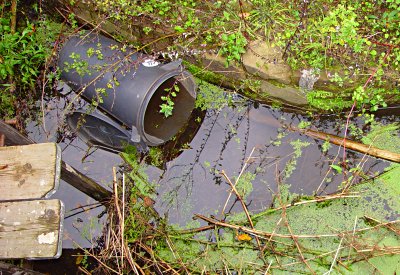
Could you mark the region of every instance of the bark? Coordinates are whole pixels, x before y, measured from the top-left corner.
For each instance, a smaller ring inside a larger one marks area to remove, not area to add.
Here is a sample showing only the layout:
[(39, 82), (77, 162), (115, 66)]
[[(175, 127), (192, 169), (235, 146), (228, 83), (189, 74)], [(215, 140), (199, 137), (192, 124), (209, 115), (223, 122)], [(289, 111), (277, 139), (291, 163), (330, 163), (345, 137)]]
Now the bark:
[(291, 130), (298, 131), (306, 135), (317, 139), (324, 140), (336, 145), (341, 146), (345, 146), (345, 148), (378, 158), (379, 158), (395, 162), (400, 163), (400, 154), (381, 149), (378, 148), (371, 145), (367, 145), (338, 136), (316, 131), (308, 129), (305, 130), (294, 127), (290, 127)]

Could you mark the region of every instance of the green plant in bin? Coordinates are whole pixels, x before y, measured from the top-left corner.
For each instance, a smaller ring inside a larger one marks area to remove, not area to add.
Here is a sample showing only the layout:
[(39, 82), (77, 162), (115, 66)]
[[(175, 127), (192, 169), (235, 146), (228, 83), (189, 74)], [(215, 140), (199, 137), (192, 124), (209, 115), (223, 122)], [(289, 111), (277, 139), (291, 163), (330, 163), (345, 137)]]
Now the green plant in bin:
[(160, 110), (159, 112), (163, 114), (165, 118), (167, 118), (173, 114), (173, 111), (175, 103), (173, 102), (173, 98), (176, 98), (177, 94), (180, 90), (180, 89), (177, 83), (175, 83), (171, 88), (167, 88), (164, 90), (166, 94), (167, 95), (161, 96), (161, 100), (164, 102), (161, 104), (160, 105)]

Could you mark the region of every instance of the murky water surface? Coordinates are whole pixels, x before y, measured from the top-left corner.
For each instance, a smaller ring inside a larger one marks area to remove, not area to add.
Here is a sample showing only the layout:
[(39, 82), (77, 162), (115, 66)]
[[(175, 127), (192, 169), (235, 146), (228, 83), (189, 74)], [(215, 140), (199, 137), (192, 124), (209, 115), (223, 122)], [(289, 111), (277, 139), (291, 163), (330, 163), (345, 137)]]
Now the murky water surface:
[[(279, 184), (290, 184), (290, 191), (302, 194), (324, 194), (335, 192), (344, 179), (342, 174), (328, 171), (336, 155), (340, 161), (343, 153), (333, 144), (327, 153), (322, 153), (322, 141), (318, 141), (298, 133), (285, 130), (284, 126), (297, 125), (301, 122), (309, 121), (312, 129), (343, 136), (344, 130), (344, 120), (337, 117), (329, 116), (311, 120), (301, 115), (288, 113), (249, 101), (240, 100), (236, 107), (225, 107), (220, 110), (208, 110), (201, 123), (194, 119), (191, 124), (199, 124), (198, 130), (191, 141), (182, 149), (182, 153), (165, 164), (165, 169), (150, 166), (146, 169), (151, 179), (158, 184), (159, 198), (156, 203), (156, 209), (162, 214), (168, 215), (170, 222), (182, 225), (191, 220), (194, 213), (219, 216), (224, 208), (226, 213), (233, 213), (243, 210), (233, 194), (227, 201), (231, 189), (226, 179), (221, 174), (223, 170), (233, 183), (239, 174), (246, 175), (255, 174), (252, 191), (246, 201), (249, 210), (253, 212), (261, 211), (271, 205), (273, 196)], [(78, 138), (71, 139), (57, 133), (57, 127), (62, 122), (63, 112), (67, 104), (64, 100), (51, 99), (46, 103), (45, 122), (38, 125), (35, 121), (29, 124), (30, 137), (38, 142), (53, 141), (58, 142), (63, 151), (63, 160), (82, 172), (105, 186), (110, 186), (112, 179), (112, 167), (119, 165), (122, 161), (118, 155), (102, 150), (91, 150)], [(64, 182), (62, 182), (59, 190), (53, 197), (61, 199), (66, 204), (64, 247), (93, 246), (92, 239), (100, 234), (105, 217), (101, 215), (105, 208), (99, 207), (84, 212), (81, 206), (94, 204), (93, 200)], [(363, 171), (370, 175), (383, 170), (387, 162), (369, 157), (365, 157), (361, 154), (348, 152), (347, 157), (350, 166), (362, 163)], [(302, 149), (301, 155), (296, 155), (294, 144), (299, 140), (310, 144)], [(284, 167), (296, 160), (296, 165), (290, 176), (285, 178)], [(397, 120), (397, 115), (392, 113), (381, 119), (387, 121)]]

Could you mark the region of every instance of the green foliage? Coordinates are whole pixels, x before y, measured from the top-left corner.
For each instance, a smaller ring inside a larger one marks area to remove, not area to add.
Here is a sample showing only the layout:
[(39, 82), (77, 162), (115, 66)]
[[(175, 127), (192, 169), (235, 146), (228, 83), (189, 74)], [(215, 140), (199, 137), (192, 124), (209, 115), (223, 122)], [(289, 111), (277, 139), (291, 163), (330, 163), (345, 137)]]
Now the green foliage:
[[(0, 19), (0, 96), (0, 117), (4, 116), (9, 117), (15, 116), (15, 107), (16, 101), (21, 100), (29, 101), (28, 104), (33, 104), (32, 100), (35, 96), (34, 92), (34, 87), (44, 65), (52, 50), (51, 43), (53, 43), (61, 28), (61, 25), (50, 21), (46, 19), (40, 19), (34, 22), (26, 21), (24, 25), (19, 28), (13, 33), (11, 29), (11, 15), (6, 11), (7, 5), (3, 5), (0, 9), (1, 14), (3, 15)], [(9, 93), (13, 90), (13, 94)]]
[(227, 68), (229, 64), (230, 63), (234, 61), (240, 61), (241, 57), (241, 53), (242, 54), (246, 52), (245, 47), (247, 43), (246, 39), (240, 31), (234, 33), (228, 34), (223, 33), (221, 36), (222, 41), (224, 42), (222, 45), (221, 52), (225, 57), (226, 55), (226, 62), (225, 64)]
[(387, 107), (387, 105), (383, 98), (382, 94), (385, 93), (385, 89), (369, 89), (365, 90), (364, 88), (360, 86), (354, 92), (353, 96), (353, 100), (356, 100), (359, 105), (365, 104), (369, 104), (371, 106), (370, 109), (371, 111), (375, 111), (377, 110), (379, 106), (386, 107)]
[(285, 180), (290, 177), (296, 168), (297, 164), (297, 161), (300, 157), (302, 153), (303, 148), (304, 148), (310, 145), (310, 143), (308, 142), (304, 142), (299, 139), (290, 142), (290, 143), (294, 149), (293, 156), (286, 164), (285, 168), (283, 172), (283, 180)]
[(148, 156), (151, 164), (157, 167), (161, 167), (161, 166), (163, 162), (163, 153), (161, 149), (162, 148), (156, 147), (151, 147), (149, 150)]
[(137, 153), (136, 147), (129, 145), (121, 155), (127, 164), (131, 167), (131, 171), (128, 174), (129, 178), (135, 183), (132, 190), (132, 194), (138, 194), (152, 198), (155, 198), (154, 185), (148, 181), (148, 177), (145, 170), (145, 167), (139, 163)]
[(297, 127), (300, 129), (304, 129), (309, 127), (311, 124), (311, 122), (302, 120), (302, 122), (301, 120)]
[(163, 91), (167, 93), (165, 94), (167, 95), (161, 96), (161, 100), (165, 103), (162, 103), (160, 106), (160, 113), (164, 114), (165, 118), (166, 118), (172, 115), (175, 103), (173, 102), (173, 98), (175, 98), (177, 97), (177, 93), (179, 93), (180, 89), (177, 83), (176, 83), (171, 87), (173, 88), (167, 88)]
[(267, 0), (251, 0), (252, 8), (248, 20), (251, 25), (251, 32), (257, 34), (255, 33), (260, 33), (264, 36), (270, 41), (273, 36), (274, 28), (284, 28), (288, 25), (293, 25), (295, 24), (292, 20), (288, 21), (288, 17), (286, 15), (289, 10), (284, 4), (277, 1)]
[(242, 54), (247, 43), (247, 40), (241, 32), (246, 30), (242, 30), (234, 25), (239, 24), (241, 20), (237, 13), (237, 4), (232, 2), (222, 3), (221, 1), (209, 2), (205, 2), (197, 0), (180, 0), (164, 1), (150, 0), (145, 2), (137, 0), (130, 1), (124, 0), (113, 1), (103, 0), (95, 0), (97, 7), (111, 19), (126, 23), (145, 17), (149, 18), (151, 21), (143, 30), (144, 34), (147, 35), (157, 31), (159, 25), (165, 25), (175, 32), (174, 41), (170, 46), (170, 50), (193, 48), (220, 48), (221, 52), (226, 58), (226, 64), (239, 61)]
[[(168, 36), (168, 51), (176, 51), (184, 54), (189, 52), (206, 53), (212, 50), (225, 56), (225, 65), (231, 65), (241, 60), (241, 56), (245, 51), (248, 43), (254, 40), (268, 41), (272, 46), (278, 46), (284, 53), (282, 57), (295, 69), (319, 69), (326, 74), (333, 87), (341, 86), (345, 89), (324, 94), (319, 91), (307, 95), (312, 106), (329, 111), (335, 111), (349, 107), (353, 91), (357, 94), (356, 86), (364, 84), (371, 72), (370, 68), (377, 68), (373, 85), (376, 89), (387, 88), (399, 77), (400, 48), (396, 46), (400, 44), (400, 34), (398, 26), (400, 5), (395, 1), (378, 0), (374, 2), (357, 0), (352, 2), (346, 1), (317, 1), (297, 3), (290, 1), (250, 0), (240, 4), (236, 1), (216, 1), (184, 0), (161, 1), (151, 0), (145, 2), (137, 0), (130, 1), (126, 0), (111, 1), (105, 0), (94, 0), (96, 7), (104, 14), (105, 18), (113, 20), (121, 24), (129, 24), (133, 22), (143, 22), (142, 18), (147, 18), (143, 27), (143, 37), (159, 37)], [(383, 106), (387, 95), (377, 90), (375, 93), (382, 97), (363, 97), (370, 102), (360, 102), (361, 106), (369, 107), (373, 111), (379, 106)], [(161, 109), (162, 113), (170, 116), (173, 106), (167, 98)], [(214, 83), (220, 83), (215, 75), (211, 76), (206, 72), (200, 72), (206, 78), (212, 78)], [(328, 91), (335, 90), (329, 86)], [(165, 29), (171, 30), (164, 34)], [(239, 87), (236, 82), (233, 86)]]
[(46, 57), (46, 52), (43, 45), (37, 44), (36, 38), (33, 28), (33, 24), (29, 23), (21, 32), (11, 33), (9, 25), (10, 23), (9, 18), (0, 18), (0, 33), (2, 33), (0, 43), (0, 53), (1, 57), (0, 68), (0, 80), (5, 81), (9, 76), (18, 78), (18, 82), (25, 87), (30, 88), (34, 87), (35, 81), (39, 74), (39, 68), (45, 59)]
[[(76, 71), (80, 76), (84, 76), (86, 74), (91, 75), (91, 71), (89, 70), (89, 66), (88, 62), (81, 57), (81, 55), (74, 52), (72, 52), (69, 56), (73, 61), (72, 63), (65, 61), (64, 64), (65, 65), (64, 69), (67, 73), (68, 72), (72, 70)], [(90, 52), (87, 52), (88, 56), (89, 56)]]
[(322, 152), (324, 153), (328, 152), (329, 148), (330, 150), (331, 144), (328, 140), (325, 140), (323, 144), (322, 145)]
[(342, 174), (343, 170), (342, 167), (341, 167), (337, 165), (331, 164), (330, 167), (332, 167), (338, 174)]

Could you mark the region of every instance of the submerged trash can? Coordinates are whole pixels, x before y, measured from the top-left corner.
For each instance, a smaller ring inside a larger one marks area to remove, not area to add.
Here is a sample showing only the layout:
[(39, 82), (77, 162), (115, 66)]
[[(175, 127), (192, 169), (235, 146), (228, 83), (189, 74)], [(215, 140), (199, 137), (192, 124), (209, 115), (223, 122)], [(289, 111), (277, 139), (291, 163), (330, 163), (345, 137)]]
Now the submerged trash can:
[[(127, 48), (121, 44), (101, 35), (86, 32), (78, 36), (73, 36), (65, 42), (59, 54), (58, 66), (61, 70), (61, 78), (79, 94), (90, 102), (95, 101), (98, 108), (109, 115), (119, 123), (110, 125), (114, 130), (120, 123), (121, 133), (131, 133), (130, 140), (135, 143), (139, 140), (150, 146), (161, 145), (177, 134), (187, 121), (194, 107), (197, 88), (193, 76), (182, 67), (181, 60), (163, 64), (150, 56)], [(173, 111), (171, 116), (167, 117), (159, 111), (161, 104), (165, 103), (165, 97), (169, 97), (173, 102)], [(85, 134), (89, 135), (99, 133), (108, 134), (116, 131), (108, 131), (104, 128), (107, 124), (107, 120), (101, 119), (103, 130), (87, 134), (87, 128)], [(97, 115), (90, 119), (94, 124)]]

